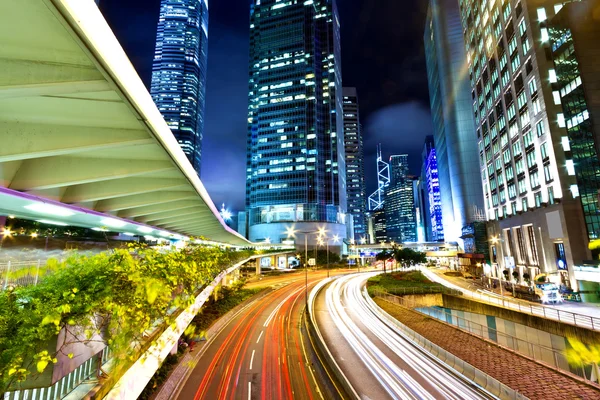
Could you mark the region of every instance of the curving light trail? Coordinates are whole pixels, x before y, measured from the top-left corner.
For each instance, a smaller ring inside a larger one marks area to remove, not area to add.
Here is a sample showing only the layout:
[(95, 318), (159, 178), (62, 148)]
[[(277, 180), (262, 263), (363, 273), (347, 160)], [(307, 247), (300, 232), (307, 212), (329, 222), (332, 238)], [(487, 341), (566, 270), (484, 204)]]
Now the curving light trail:
[[(400, 330), (384, 318), (378, 310), (377, 306), (363, 289), (366, 280), (375, 274), (342, 277), (334, 281), (326, 290), (326, 306), (336, 326), (364, 364), (390, 396), (395, 399), (435, 399), (440, 398), (461, 400), (480, 399), (493, 399), (497, 398), (447, 366), (430, 354), (404, 337)], [(385, 354), (386, 349), (378, 347), (369, 337), (368, 333), (373, 335), (395, 354), (407, 363), (411, 367), (402, 369)], [(360, 320), (364, 328), (355, 323), (356, 318)], [(426, 382), (425, 386), (418, 382)]]

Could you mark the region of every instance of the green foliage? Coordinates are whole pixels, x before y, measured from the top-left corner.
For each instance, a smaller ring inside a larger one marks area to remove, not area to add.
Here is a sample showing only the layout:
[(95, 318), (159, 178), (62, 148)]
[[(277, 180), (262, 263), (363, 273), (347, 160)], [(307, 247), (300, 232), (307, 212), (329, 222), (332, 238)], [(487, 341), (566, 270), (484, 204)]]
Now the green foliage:
[(65, 343), (100, 341), (110, 346), (118, 365), (113, 374), (119, 374), (119, 368), (137, 359), (145, 342), (144, 334), (152, 332), (160, 321), (166, 326), (173, 323), (176, 314), (168, 311), (185, 308), (193, 303), (196, 294), (225, 268), (240, 260), (253, 254), (253, 250), (243, 251), (224, 250), (214, 247), (192, 245), (180, 250), (153, 249), (142, 247), (116, 250), (91, 256), (73, 255), (63, 262), (51, 262), (48, 267), (54, 272), (45, 276), (37, 286), (22, 287), (0, 293), (0, 392), (9, 389), (29, 376), (41, 373), (52, 363), (56, 363), (56, 357), (63, 349), (49, 349), (48, 345), (62, 329), (70, 333), (67, 337), (77, 338)]
[(377, 275), (369, 279), (367, 283), (367, 289), (372, 297), (376, 291), (382, 291), (394, 293), (395, 289), (425, 289), (429, 290), (437, 288), (441, 291), (444, 289), (443, 285), (429, 281), (420, 271), (410, 271), (406, 272), (401, 272), (390, 274), (383, 274)]
[(395, 248), (394, 251), (394, 257), (396, 261), (404, 265), (412, 265), (423, 264), (427, 262), (427, 259), (425, 253), (416, 251), (412, 249), (408, 248)]

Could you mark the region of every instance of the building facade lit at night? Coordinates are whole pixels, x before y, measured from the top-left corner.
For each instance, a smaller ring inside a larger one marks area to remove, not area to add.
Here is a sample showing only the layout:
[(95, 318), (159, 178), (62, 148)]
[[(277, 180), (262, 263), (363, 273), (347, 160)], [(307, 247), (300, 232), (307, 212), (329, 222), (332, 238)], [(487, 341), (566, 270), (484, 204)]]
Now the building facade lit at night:
[(518, 273), (517, 281), (522, 282), (524, 273), (534, 276), (541, 272), (546, 273), (557, 283), (577, 289), (574, 267), (591, 257), (588, 247), (588, 236), (581, 205), (565, 116), (556, 86), (557, 78), (554, 64), (549, 56), (552, 52), (547, 23), (562, 7), (562, 2), (546, 0), (533, 2), (462, 0), (460, 6), (472, 92), (472, 106), (476, 124), (483, 187), (491, 253), (498, 253), (498, 271), (508, 268)]
[(415, 210), (415, 203), (413, 182), (413, 178), (409, 176), (408, 161), (408, 157), (405, 153), (404, 155), (394, 155), (390, 157), (390, 174), (391, 180), (389, 185), (386, 189), (384, 211), (385, 209), (386, 233), (387, 239), (396, 243), (413, 242), (417, 242), (417, 228)]
[(201, 151), (204, 122), (208, 40), (208, 0), (161, 0), (160, 11), (152, 73), (151, 92), (154, 101), (196, 172), (200, 175), (201, 165)]
[(462, 228), (475, 221), (484, 209), (482, 187), (477, 156), (477, 138), (472, 108), (472, 102), (467, 61), (458, 1), (454, 0), (430, 0), (425, 26), (424, 41), (436, 157), (439, 177), (440, 195), (443, 228), (445, 241), (462, 245)]
[(352, 216), (353, 220), (353, 227), (354, 239), (358, 241), (366, 237), (367, 233), (366, 219), (365, 215), (366, 209), (366, 196), (364, 176), (364, 154), (363, 147), (362, 128), (360, 123), (358, 99), (356, 88), (348, 87), (343, 87), (343, 96), (344, 132), (346, 169), (346, 175), (348, 214)]
[[(335, 0), (316, 0), (308, 2), (281, 2), (273, 0), (255, 0), (251, 6), (250, 23), (250, 67), (247, 154), (246, 210), (248, 215), (248, 234), (250, 240), (277, 243), (287, 239), (287, 229), (291, 227), (300, 232), (316, 231), (320, 227), (325, 228), (328, 234), (346, 238), (346, 182), (343, 131), (343, 116), (339, 33), (340, 29)], [(316, 235), (310, 235), (308, 241), (314, 246)]]
[(444, 228), (442, 220), (442, 214), (441, 197), (438, 173), (438, 169), (436, 155), (436, 150), (433, 142), (433, 138), (426, 140), (424, 151), (424, 167), (425, 183), (427, 195), (427, 201), (429, 221), (431, 232), (431, 241), (444, 241)]

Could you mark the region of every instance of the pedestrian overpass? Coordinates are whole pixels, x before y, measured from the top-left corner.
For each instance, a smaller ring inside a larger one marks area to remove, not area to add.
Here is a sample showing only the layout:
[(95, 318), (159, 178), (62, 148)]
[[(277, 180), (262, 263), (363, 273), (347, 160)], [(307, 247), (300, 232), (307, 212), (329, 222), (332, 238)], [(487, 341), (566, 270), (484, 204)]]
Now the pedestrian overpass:
[(114, 231), (150, 234), (171, 238), (181, 236), (201, 236), (215, 242), (244, 246), (251, 244), (226, 225), (117, 40), (92, 0), (5, 0), (0, 3), (0, 215), (9, 215), (57, 225), (70, 225)]

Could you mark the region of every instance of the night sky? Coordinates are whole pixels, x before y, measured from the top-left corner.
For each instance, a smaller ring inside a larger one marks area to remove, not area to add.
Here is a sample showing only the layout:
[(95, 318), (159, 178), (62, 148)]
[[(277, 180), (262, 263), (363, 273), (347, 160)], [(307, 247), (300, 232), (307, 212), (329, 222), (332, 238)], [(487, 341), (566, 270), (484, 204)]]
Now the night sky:
[[(432, 133), (425, 62), (422, 39), (427, 0), (337, 0), (342, 28), (342, 73), (344, 86), (357, 86), (365, 149), (365, 175), (368, 195), (376, 189), (375, 147), (382, 142), (384, 157), (408, 152), (412, 173), (419, 174), (421, 152), (425, 136)], [(249, 0), (209, 0), (209, 38), (207, 95), (203, 152), (202, 180), (217, 206), (224, 201), (231, 210), (242, 210), (244, 206), (248, 90)], [(151, 70), (160, 0), (101, 0), (101, 9), (146, 86), (150, 87)]]

